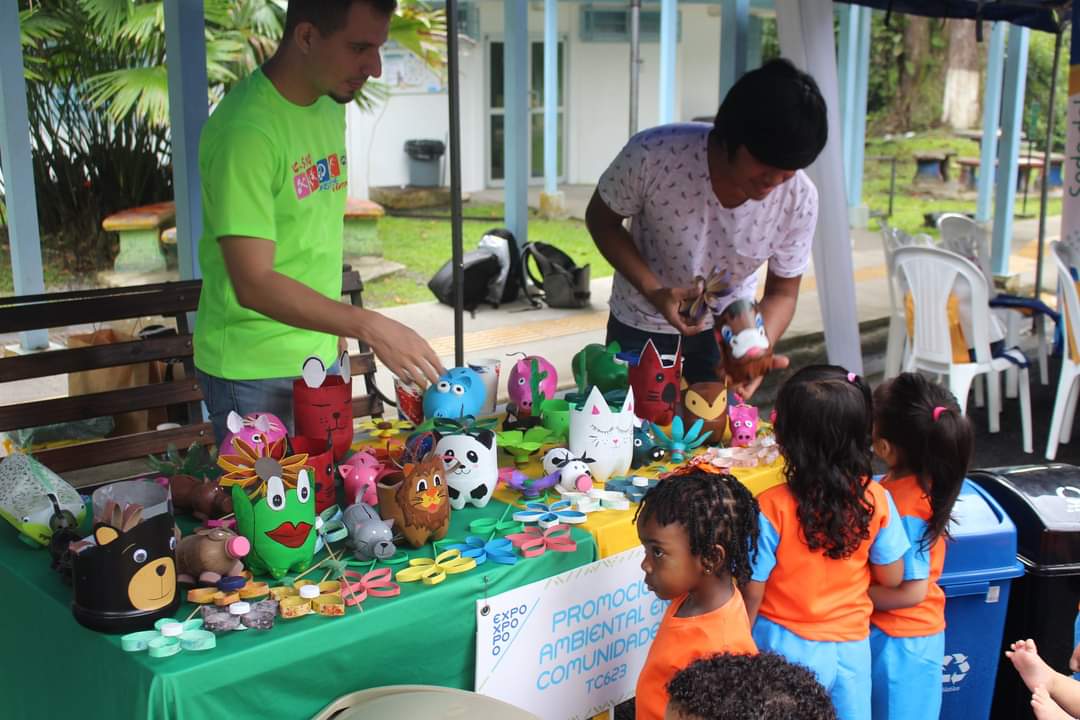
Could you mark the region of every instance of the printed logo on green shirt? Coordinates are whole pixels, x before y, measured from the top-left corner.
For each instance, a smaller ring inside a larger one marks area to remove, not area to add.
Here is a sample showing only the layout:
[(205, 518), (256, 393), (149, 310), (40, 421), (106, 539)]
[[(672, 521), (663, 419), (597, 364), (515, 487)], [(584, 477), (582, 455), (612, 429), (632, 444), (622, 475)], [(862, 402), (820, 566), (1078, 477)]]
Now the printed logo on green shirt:
[(345, 181), (339, 181), (335, 179), (342, 177), (346, 163), (345, 156), (334, 153), (313, 163), (310, 153), (292, 164), (292, 169), (294, 173), (294, 187), (298, 199), (302, 199), (320, 190), (338, 191), (346, 185)]

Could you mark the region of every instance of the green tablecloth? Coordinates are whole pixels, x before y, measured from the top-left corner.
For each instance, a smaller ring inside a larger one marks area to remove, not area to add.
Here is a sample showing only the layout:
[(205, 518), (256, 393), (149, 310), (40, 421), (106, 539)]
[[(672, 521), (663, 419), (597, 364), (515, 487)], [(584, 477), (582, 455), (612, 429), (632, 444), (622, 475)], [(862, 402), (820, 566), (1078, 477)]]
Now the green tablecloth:
[[(4, 652), (4, 670), (0, 675), (0, 718), (67, 718), (71, 720), (134, 718), (190, 720), (216, 718), (308, 718), (339, 695), (368, 687), (408, 683), (430, 684), (467, 689), (473, 688), (475, 648), (475, 601), (594, 561), (596, 549), (591, 535), (575, 528), (576, 553), (550, 553), (509, 566), (488, 562), (467, 573), (449, 576), (441, 585), (403, 584), (400, 597), (366, 599), (361, 613), (352, 609), (340, 619), (310, 616), (288, 621), (278, 618), (272, 630), (233, 632), (218, 636), (218, 647), (207, 652), (185, 652), (162, 659), (121, 651), (119, 637), (93, 632), (76, 623), (70, 611), (71, 591), (49, 567), (48, 551), (26, 547), (6, 524), (0, 528), (0, 621)], [(486, 509), (466, 509), (453, 515), (449, 537), (462, 538), (469, 522), (480, 517), (500, 516), (506, 506), (494, 500)], [(185, 618), (194, 606), (183, 603), (176, 617)], [(410, 555), (430, 556), (430, 545)]]

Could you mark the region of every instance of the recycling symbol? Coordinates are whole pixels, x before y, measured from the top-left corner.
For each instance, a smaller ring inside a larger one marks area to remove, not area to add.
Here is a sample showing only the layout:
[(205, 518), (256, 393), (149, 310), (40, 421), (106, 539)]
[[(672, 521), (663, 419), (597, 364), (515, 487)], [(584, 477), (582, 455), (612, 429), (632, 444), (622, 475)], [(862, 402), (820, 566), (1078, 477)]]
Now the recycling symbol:
[(966, 676), (970, 670), (970, 666), (967, 656), (961, 653), (957, 653), (949, 655), (945, 655), (942, 664), (942, 681), (943, 685), (955, 685), (961, 682)]

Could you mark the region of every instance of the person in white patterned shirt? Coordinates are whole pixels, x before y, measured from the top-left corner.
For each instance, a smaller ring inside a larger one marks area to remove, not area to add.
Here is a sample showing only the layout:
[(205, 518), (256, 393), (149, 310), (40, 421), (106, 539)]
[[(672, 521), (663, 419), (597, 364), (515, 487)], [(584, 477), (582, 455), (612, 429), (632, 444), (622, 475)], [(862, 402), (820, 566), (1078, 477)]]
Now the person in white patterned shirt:
[[(785, 60), (775, 60), (743, 76), (727, 94), (712, 125), (704, 123), (678, 123), (651, 128), (634, 135), (600, 178), (586, 213), (586, 224), (598, 249), (615, 269), (606, 341), (618, 341), (624, 351), (639, 351), (650, 338), (662, 354), (673, 353), (681, 335), (685, 378), (691, 383), (714, 379), (720, 356), (710, 317), (737, 299), (755, 297), (758, 267), (768, 261), (768, 273), (760, 306), (768, 338), (774, 346), (788, 326), (795, 311), (801, 277), (809, 263), (818, 210), (817, 189), (802, 169), (813, 163), (827, 140), (826, 105), (814, 80)], [(709, 303), (712, 312), (692, 321), (685, 312), (702, 291), (698, 279), (715, 271), (724, 274), (729, 290)], [(733, 388), (746, 399), (760, 383), (760, 378)], [(774, 368), (787, 367), (787, 357), (775, 356)]]

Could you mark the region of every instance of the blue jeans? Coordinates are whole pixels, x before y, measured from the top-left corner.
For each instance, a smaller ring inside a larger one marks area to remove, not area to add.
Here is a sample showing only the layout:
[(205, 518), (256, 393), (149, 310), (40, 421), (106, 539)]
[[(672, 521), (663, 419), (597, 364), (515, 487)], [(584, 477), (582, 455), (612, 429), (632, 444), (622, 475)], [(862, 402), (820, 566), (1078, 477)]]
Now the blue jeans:
[(228, 432), (226, 421), (230, 411), (234, 411), (242, 416), (255, 412), (270, 413), (276, 416), (284, 423), (289, 435), (293, 436), (293, 419), (292, 390), (294, 378), (280, 378), (260, 380), (228, 380), (209, 375), (197, 369), (196, 374), (213, 427), (216, 443), (219, 448)]
[[(721, 358), (713, 329), (709, 329), (696, 335), (682, 337), (683, 376), (688, 384), (717, 381), (717, 374), (715, 369)], [(675, 353), (680, 335), (676, 334), (652, 333), (623, 324), (610, 313), (607, 328), (606, 342), (619, 341), (620, 351), (640, 353), (648, 339), (652, 340), (658, 352), (662, 355)]]

